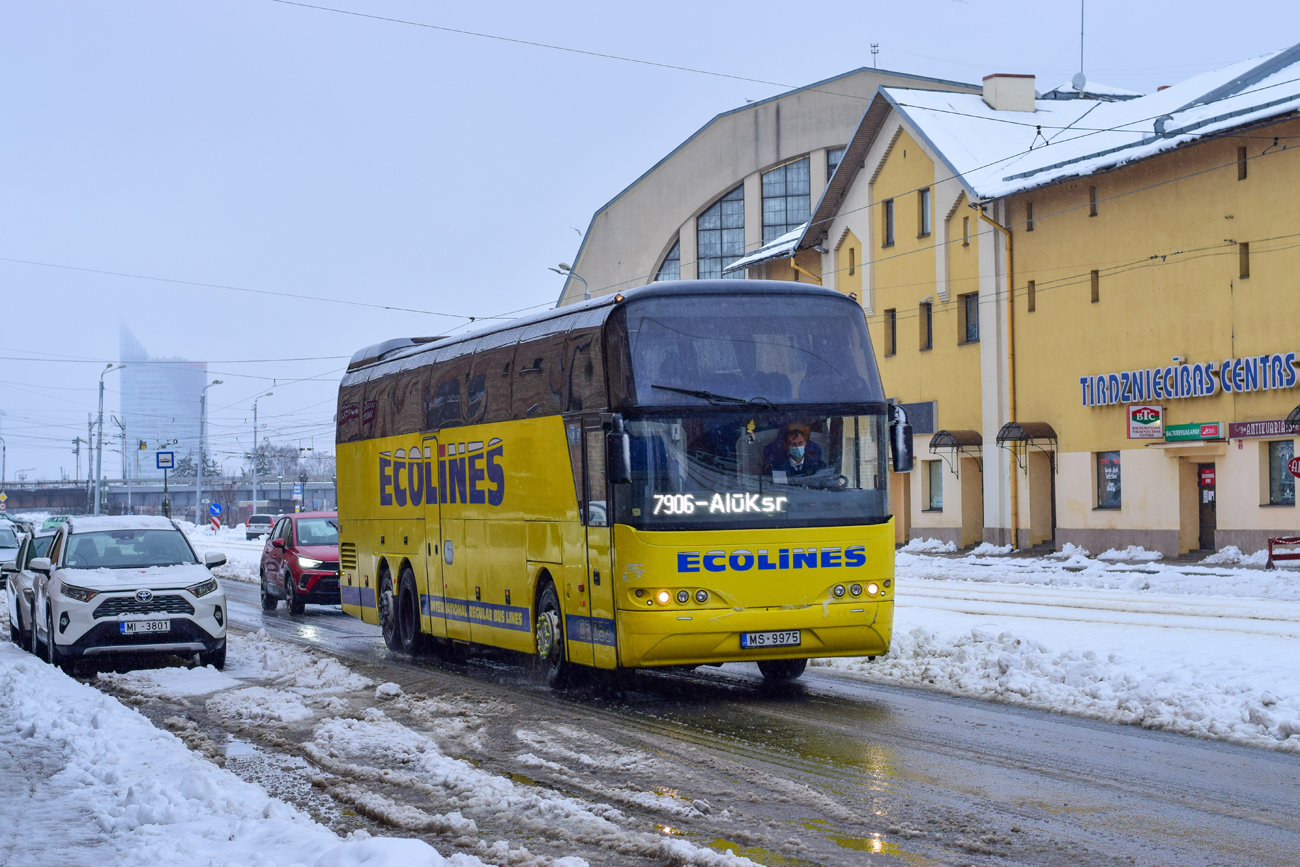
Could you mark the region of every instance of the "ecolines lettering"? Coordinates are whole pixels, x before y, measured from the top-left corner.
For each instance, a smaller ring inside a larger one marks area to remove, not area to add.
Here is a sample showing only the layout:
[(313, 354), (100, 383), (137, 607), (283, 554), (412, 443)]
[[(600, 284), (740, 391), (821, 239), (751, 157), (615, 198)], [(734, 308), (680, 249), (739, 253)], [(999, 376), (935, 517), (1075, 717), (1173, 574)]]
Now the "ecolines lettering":
[[(503, 445), (499, 439), (494, 439), (485, 450), (483, 442), (465, 444), (439, 445), (437, 460), (432, 459), (431, 449), (398, 449), (391, 453), (381, 453), (379, 460), (379, 490), (381, 506), (418, 506), (423, 504), (450, 503), (485, 504), (498, 507), (504, 500), (505, 474), (502, 464)], [(436, 480), (434, 474), (434, 463), (438, 466)]]
[(677, 569), (678, 573), (719, 572), (743, 572), (755, 569), (761, 570), (819, 568), (855, 568), (865, 566), (867, 561), (864, 545), (844, 547), (778, 549), (775, 563), (769, 549), (760, 549), (755, 552), (745, 549), (737, 549), (729, 552), (718, 550), (706, 552), (677, 552)]

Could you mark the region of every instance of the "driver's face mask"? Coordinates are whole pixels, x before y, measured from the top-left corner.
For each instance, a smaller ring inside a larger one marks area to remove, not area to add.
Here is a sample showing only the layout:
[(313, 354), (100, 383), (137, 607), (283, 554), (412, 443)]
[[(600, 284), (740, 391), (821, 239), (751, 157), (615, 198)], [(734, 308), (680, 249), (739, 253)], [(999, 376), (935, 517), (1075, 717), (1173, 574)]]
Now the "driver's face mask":
[(804, 457), (805, 451), (805, 446), (801, 445), (790, 446), (789, 452), (790, 457), (796, 460), (800, 460)]

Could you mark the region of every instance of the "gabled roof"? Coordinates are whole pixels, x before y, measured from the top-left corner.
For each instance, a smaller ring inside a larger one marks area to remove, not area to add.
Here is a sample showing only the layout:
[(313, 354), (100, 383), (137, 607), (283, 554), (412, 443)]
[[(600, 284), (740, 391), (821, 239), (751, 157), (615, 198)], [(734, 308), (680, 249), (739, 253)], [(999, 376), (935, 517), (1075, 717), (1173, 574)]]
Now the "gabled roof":
[(881, 86), (862, 119), (840, 167), (814, 213), (811, 225), (797, 249), (807, 249), (824, 239), (846, 189), (860, 168), (859, 162), (885, 126), (892, 108), (931, 150), (974, 200), (990, 200), (1137, 161), (1226, 130), (1268, 121), (1300, 110), (1300, 49), (1299, 45), (1199, 75), (1149, 95), (1117, 101), (1111, 93), (1100, 99), (1079, 98), (1037, 99), (1034, 113), (992, 110), (979, 95)]

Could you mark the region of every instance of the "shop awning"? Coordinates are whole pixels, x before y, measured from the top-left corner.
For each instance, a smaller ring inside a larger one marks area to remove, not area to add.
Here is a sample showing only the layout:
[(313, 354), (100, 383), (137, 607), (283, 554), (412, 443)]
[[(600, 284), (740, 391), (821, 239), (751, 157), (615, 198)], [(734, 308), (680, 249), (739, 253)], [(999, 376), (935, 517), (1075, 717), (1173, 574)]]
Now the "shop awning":
[(953, 474), (959, 476), (959, 457), (963, 455), (974, 458), (982, 473), (982, 434), (977, 431), (965, 429), (940, 430), (933, 435), (929, 444), (929, 451), (947, 461)]
[(1299, 405), (1289, 413), (1285, 420), (1287, 426), (1293, 430), (1300, 429), (1300, 405)]
[(1049, 442), (1054, 446), (1057, 441), (1056, 433), (1050, 424), (1042, 422), (1008, 422), (999, 431), (996, 438), (996, 445), (1001, 446), (1011, 444), (1040, 445), (1045, 442)]

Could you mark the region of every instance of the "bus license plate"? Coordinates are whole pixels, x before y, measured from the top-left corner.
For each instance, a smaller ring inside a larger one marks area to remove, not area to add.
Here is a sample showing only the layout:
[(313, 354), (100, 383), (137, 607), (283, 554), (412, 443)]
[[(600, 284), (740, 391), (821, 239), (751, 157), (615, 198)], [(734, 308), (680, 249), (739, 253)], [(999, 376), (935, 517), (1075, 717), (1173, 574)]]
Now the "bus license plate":
[(120, 633), (124, 635), (131, 635), (170, 632), (170, 620), (139, 620), (137, 621), (126, 621), (120, 622)]
[(799, 630), (788, 630), (784, 631), (741, 633), (741, 647), (746, 649), (791, 646), (799, 646), (801, 642), (801, 634)]

